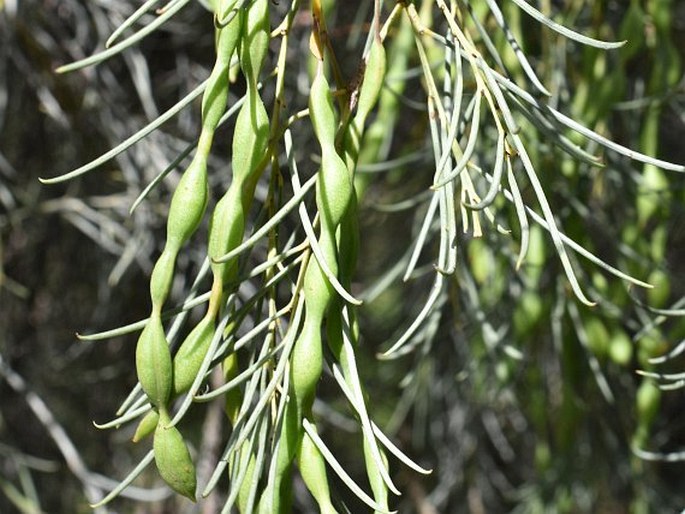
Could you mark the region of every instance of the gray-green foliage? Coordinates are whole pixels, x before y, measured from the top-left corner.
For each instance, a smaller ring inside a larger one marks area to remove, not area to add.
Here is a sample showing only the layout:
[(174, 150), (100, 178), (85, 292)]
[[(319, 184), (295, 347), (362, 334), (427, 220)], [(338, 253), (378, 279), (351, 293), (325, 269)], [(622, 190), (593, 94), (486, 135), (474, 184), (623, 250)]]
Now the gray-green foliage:
[[(622, 100), (620, 88), (600, 89), (603, 76), (577, 77), (559, 64), (568, 53), (588, 68), (617, 64), (606, 56), (624, 51), (646, 22), (639, 2), (633, 2), (621, 27), (598, 23), (600, 30), (629, 41), (606, 42), (559, 23), (548, 3), (482, 1), (361, 2), (348, 43), (360, 51), (353, 58), (331, 42), (338, 21), (350, 16), (349, 7), (336, 1), (276, 5), (266, 0), (222, 0), (208, 6), (207, 25), (215, 31), (216, 62), (202, 89), (202, 123), (194, 153), (171, 197), (165, 245), (150, 278), (151, 316), (143, 322), (106, 335), (140, 331), (135, 365), (140, 383), (117, 414), (121, 423), (143, 415), (135, 440), (153, 433), (153, 455), (162, 478), (179, 493), (195, 500), (196, 479), (190, 453), (179, 427), (194, 404), (222, 398), (231, 429), (215, 468), (199, 480), (201, 498), (221, 490), (222, 512), (289, 512), (293, 498), (294, 463), (321, 512), (342, 512), (354, 496), (377, 513), (407, 508), (392, 497), (403, 489), (392, 481), (397, 461), (420, 473), (426, 471), (390, 442), (411, 411), (418, 448), (432, 438), (450, 450), (442, 456), (437, 442), (433, 503), (443, 509), (462, 510), (450, 495), (448, 456), (465, 470), (478, 456), (450, 455), (462, 429), (471, 443), (473, 429), (463, 421), (439, 431), (442, 413), (428, 410), (443, 401), (449, 408), (444, 423), (449, 426), (467, 396), (468, 412), (480, 417), (504, 462), (517, 453), (507, 438), (523, 437), (507, 425), (521, 422), (473, 408), (480, 403), (496, 405), (498, 393), (511, 410), (520, 387), (554, 387), (562, 415), (553, 437), (534, 440), (536, 470), (562, 473), (549, 456), (551, 441), (569, 453), (573, 427), (580, 423), (574, 387), (589, 376), (607, 408), (616, 402), (615, 384), (606, 375), (633, 364), (625, 340), (637, 339), (637, 364), (645, 378), (637, 392), (633, 448), (644, 456), (658, 408), (658, 380), (667, 387), (679, 384), (680, 376), (659, 374), (660, 355), (670, 349), (659, 327), (675, 310), (655, 311), (628, 297), (658, 278), (651, 270), (668, 247), (665, 234), (638, 237), (649, 223), (666, 216), (671, 195), (649, 196), (650, 192), (669, 188), (668, 173), (683, 173), (684, 166), (657, 159), (658, 102), (653, 105), (642, 135), (646, 155), (610, 140), (605, 119), (612, 103)], [(402, 394), (391, 416), (374, 411), (385, 402), (368, 391), (361, 368), (364, 319), (395, 302), (407, 316), (372, 366), (378, 370), (395, 365), (384, 360), (413, 359), (401, 381)], [(589, 181), (607, 189), (621, 172), (634, 173), (628, 161), (640, 163), (634, 221), (625, 223), (616, 255), (608, 257), (581, 228), (603, 215), (594, 203), (570, 190)], [(409, 235), (393, 229), (385, 244), (399, 257), (378, 267), (358, 233), (368, 205), (399, 183), (411, 199), (375, 207), (380, 211), (410, 211), (415, 223)], [(329, 409), (343, 409), (357, 433), (356, 459), (363, 462), (369, 484), (349, 472), (329, 448)], [(235, 105), (226, 104), (239, 68), (246, 89), (231, 132), (230, 170), (213, 168), (213, 135)], [(192, 240), (208, 257), (192, 291), (173, 291), (177, 259)], [(537, 395), (517, 414), (542, 434), (548, 425), (543, 397)], [(574, 498), (570, 489), (558, 488), (552, 501), (559, 510), (591, 506), (597, 498)], [(208, 275), (212, 277), (206, 314), (198, 321), (186, 315)], [(580, 22), (594, 10), (601, 18), (608, 6), (573, 1), (565, 18)], [(657, 30), (668, 32), (670, 2), (646, 2)], [(138, 41), (134, 34), (94, 57), (61, 69), (67, 71), (93, 64)], [(516, 504), (522, 509), (544, 508), (545, 491), (535, 490)], [(678, 77), (650, 83), (654, 97), (669, 98)], [(139, 35), (188, 2), (181, 0), (136, 30)], [(180, 313), (164, 310), (169, 298), (188, 297)], [(417, 284), (406, 297), (396, 291), (399, 277)], [(494, 510), (505, 503), (503, 492), (481, 500)], [(69, 180), (92, 169), (88, 165), (45, 182)], [(546, 352), (556, 353), (540, 370), (528, 366)], [(336, 474), (353, 495), (332, 488), (331, 473)], [(339, 392), (337, 400), (321, 394), (322, 380)], [(635, 494), (635, 509), (646, 508), (649, 494)], [(205, 221), (209, 224), (207, 241), (193, 237)], [(304, 36), (295, 21), (304, 15), (310, 22)], [(543, 375), (562, 370), (563, 386)], [(635, 459), (627, 467), (638, 475), (642, 465)], [(211, 221), (204, 218), (208, 202), (214, 206)], [(358, 275), (369, 283), (358, 295)], [(349, 60), (360, 64), (358, 70), (347, 69)], [(143, 471), (139, 465), (124, 483)], [(188, 335), (177, 345), (179, 329)]]

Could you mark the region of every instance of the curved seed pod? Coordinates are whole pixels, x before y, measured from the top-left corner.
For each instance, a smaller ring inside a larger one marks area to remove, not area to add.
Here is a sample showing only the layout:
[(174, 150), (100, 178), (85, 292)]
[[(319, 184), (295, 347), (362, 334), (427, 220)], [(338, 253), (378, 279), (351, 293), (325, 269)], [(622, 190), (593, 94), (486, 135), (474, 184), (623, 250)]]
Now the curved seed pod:
[(139, 380), (143, 389), (153, 406), (159, 408), (165, 406), (169, 399), (172, 386), (172, 379), (173, 371), (170, 351), (166, 339), (160, 316), (153, 314), (139, 338), (136, 349), (136, 367)]
[(152, 434), (155, 430), (158, 424), (159, 419), (159, 415), (157, 411), (151, 410), (142, 418), (137, 427), (133, 437), (132, 442), (136, 443), (148, 436)]
[[(336, 232), (354, 193), (350, 174), (335, 147), (336, 118), (328, 83), (323, 72), (323, 62), (319, 61), (316, 75), (312, 84), (309, 102), (309, 110), (314, 130), (321, 147), (321, 169), (318, 174), (316, 201), (320, 216), (320, 233), (318, 242), (332, 274), (338, 275)], [(303, 417), (310, 414), (317, 384), (322, 370), (323, 353), (321, 332), (324, 316), (334, 296), (334, 292), (316, 259), (311, 259), (308, 263), (304, 278), (303, 290), (305, 302), (305, 321), (291, 353), (291, 392), (295, 402), (289, 405), (281, 441), (282, 446), (287, 441), (286, 447), (291, 453), (293, 448), (289, 441), (295, 439), (300, 446), (307, 445), (302, 424)], [(317, 449), (315, 455), (309, 446), (305, 446), (304, 453), (302, 448), (294, 447), (300, 456), (299, 463), (303, 475), (308, 477), (305, 481), (320, 505), (322, 512), (336, 512), (330, 504), (325, 467)], [(293, 457), (292, 453), (288, 454), (284, 451), (277, 462), (285, 468), (286, 463), (280, 462), (288, 456), (287, 464)]]
[(189, 390), (197, 375), (210, 345), (214, 332), (214, 319), (210, 316), (205, 316), (188, 335), (179, 348), (173, 359), (173, 394), (179, 395)]
[(216, 58), (202, 101), (202, 123), (203, 131), (209, 131), (213, 134), (226, 107), (229, 83), (229, 71), (231, 58), (235, 51), (241, 34), (241, 26), (240, 17), (236, 16), (233, 20), (225, 26), (216, 29)]
[(156, 465), (163, 480), (174, 490), (180, 494), (194, 501), (197, 483), (195, 469), (187, 447), (179, 430), (174, 426), (168, 426), (171, 420), (165, 410), (160, 410), (160, 418), (154, 436), (153, 448)]
[[(150, 292), (152, 304), (152, 316), (142, 333), (136, 349), (136, 366), (139, 379), (152, 404), (158, 408), (164, 407), (170, 396), (174, 372), (169, 350), (160, 318), (161, 309), (169, 294), (172, 283), (176, 258), (180, 249), (197, 229), (204, 215), (208, 200), (207, 159), (216, 127), (226, 107), (229, 64), (241, 31), (237, 21), (217, 30), (217, 58), (204, 95), (202, 110), (203, 124), (197, 152), (182, 177), (172, 197), (167, 222), (167, 237), (164, 249), (156, 263), (150, 281)], [(194, 348), (182, 351), (192, 353), (191, 364), (182, 368), (188, 372), (180, 373), (176, 382), (184, 385), (191, 373), (199, 351)], [(174, 389), (180, 389), (178, 383)]]
[[(245, 226), (245, 216), (251, 205), (259, 164), (267, 151), (269, 135), (269, 117), (259, 95), (257, 87), (258, 76), (267, 52), (269, 36), (269, 0), (255, 0), (249, 8), (242, 10), (238, 17), (241, 23), (242, 37), (239, 50), (240, 64), (247, 81), (247, 100), (241, 109), (236, 120), (232, 148), (232, 158), (233, 180), (229, 189), (217, 204), (211, 220), (208, 252), (211, 259), (225, 254), (242, 242)], [(234, 261), (227, 263), (212, 263), (215, 279), (221, 278), (221, 286), (231, 278), (235, 268)]]

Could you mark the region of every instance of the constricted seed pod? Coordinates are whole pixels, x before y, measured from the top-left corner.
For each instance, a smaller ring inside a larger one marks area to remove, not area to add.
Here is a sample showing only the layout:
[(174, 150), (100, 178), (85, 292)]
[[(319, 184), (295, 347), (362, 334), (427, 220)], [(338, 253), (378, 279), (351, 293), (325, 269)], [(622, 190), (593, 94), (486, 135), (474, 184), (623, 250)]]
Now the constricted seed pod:
[(169, 399), (172, 387), (172, 376), (173, 372), (171, 356), (160, 317), (153, 314), (139, 338), (136, 349), (136, 366), (138, 378), (143, 389), (153, 406), (159, 408), (165, 406)]
[(161, 309), (167, 298), (170, 292), (173, 280), (175, 261), (177, 256), (178, 250), (172, 249), (166, 246), (156, 262), (151, 275), (150, 282), (150, 292), (153, 308)]
[(173, 359), (173, 391), (175, 395), (179, 395), (189, 390), (199, 371), (211, 342), (214, 332), (214, 322), (213, 317), (205, 316), (188, 335), (179, 348)]
[(231, 57), (235, 52), (241, 31), (240, 17), (236, 16), (229, 24), (216, 30), (216, 58), (212, 71), (208, 80), (208, 84), (202, 100), (202, 123), (204, 132), (209, 132), (212, 137), (221, 117), (225, 113), (229, 83), (229, 70)]
[(159, 422), (155, 431), (153, 446), (155, 461), (161, 477), (174, 491), (194, 501), (197, 483), (195, 469), (187, 447), (179, 430), (174, 426), (169, 426), (171, 420), (165, 410), (160, 410)]
[(291, 378), (297, 408), (300, 419), (304, 411), (310, 408), (312, 403), (318, 381), (321, 375), (323, 358), (320, 320), (310, 316), (305, 321), (303, 328), (294, 346), (292, 355)]
[(247, 9), (244, 9), (242, 13), (244, 21), (244, 33), (240, 50), (240, 62), (241, 68), (248, 79), (256, 87), (257, 76), (262, 66), (268, 50), (269, 38), (269, 0), (254, 0)]
[(323, 63), (319, 63), (319, 67), (311, 85), (309, 101), (309, 106), (310, 116), (316, 136), (322, 147), (327, 147), (334, 143), (335, 139), (336, 124), (335, 113), (329, 88), (329, 84), (323, 72)]
[(172, 197), (167, 224), (167, 246), (177, 251), (187, 241), (197, 228), (204, 214), (208, 198), (207, 167), (206, 157), (197, 152), (195, 157), (184, 173)]
[(298, 467), (302, 477), (307, 487), (314, 497), (318, 504), (321, 514), (337, 514), (336, 510), (333, 506), (331, 500), (326, 471), (326, 467), (324, 459), (320, 452), (309, 436), (310, 435), (304, 433), (298, 453)]

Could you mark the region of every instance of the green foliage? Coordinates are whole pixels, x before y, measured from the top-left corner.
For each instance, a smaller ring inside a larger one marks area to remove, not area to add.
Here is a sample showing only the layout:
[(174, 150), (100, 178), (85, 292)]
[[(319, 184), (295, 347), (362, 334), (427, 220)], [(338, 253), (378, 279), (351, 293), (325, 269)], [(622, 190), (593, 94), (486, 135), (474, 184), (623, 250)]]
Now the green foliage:
[[(153, 447), (111, 492), (89, 500), (106, 507), (155, 461), (160, 478), (179, 494), (229, 513), (306, 511), (315, 501), (320, 512), (466, 511), (571, 512), (674, 507), (682, 497), (664, 498), (648, 475), (645, 460), (670, 460), (663, 438), (654, 437), (667, 390), (682, 386), (682, 299), (668, 260), (679, 240), (668, 230), (670, 216), (679, 210), (682, 165), (657, 157), (670, 152), (659, 143), (664, 112), (683, 105), (681, 55), (672, 38), (674, 1), (634, 1), (620, 8), (611, 2), (551, 2), (432, 0), (417, 2), (291, 2), (221, 0), (206, 3), (201, 24), (214, 32), (214, 62), (208, 79), (113, 150), (72, 171), (43, 181), (52, 184), (77, 179), (130, 148), (189, 105), (199, 113), (195, 140), (147, 185), (139, 185), (131, 210), (151, 202), (166, 215), (166, 239), (149, 276), (149, 318), (82, 339), (94, 341), (140, 332), (136, 348), (137, 384), (105, 428), (139, 425), (132, 439)], [(174, 0), (156, 12), (153, 0), (122, 21), (101, 52), (57, 70), (76, 71), (129, 51), (145, 36), (177, 20), (190, 0)], [(217, 405), (224, 414), (221, 448), (206, 449), (212, 436), (197, 420)], [(175, 183), (167, 211), (159, 200), (166, 183)], [(6, 495), (23, 505), (21, 494), (8, 485)]]

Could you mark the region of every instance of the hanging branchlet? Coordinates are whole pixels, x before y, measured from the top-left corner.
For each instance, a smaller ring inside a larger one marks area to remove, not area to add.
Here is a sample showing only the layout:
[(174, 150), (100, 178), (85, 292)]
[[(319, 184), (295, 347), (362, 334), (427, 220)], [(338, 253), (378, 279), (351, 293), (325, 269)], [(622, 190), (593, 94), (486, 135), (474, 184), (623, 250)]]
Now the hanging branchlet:
[[(626, 148), (565, 114), (557, 89), (523, 48), (501, 2), (434, 1), (385, 3), (376, 0), (358, 15), (368, 28), (349, 35), (348, 48), (367, 35), (355, 77), (345, 78), (334, 29), (326, 28), (336, 6), (344, 10), (344, 2), (312, 0), (307, 13), (297, 0), (284, 7), (268, 0), (217, 0), (204, 2), (212, 12), (216, 57), (209, 77), (178, 103), (110, 151), (73, 171), (43, 181), (51, 184), (80, 177), (130, 148), (202, 95), (200, 132), (195, 140), (141, 192), (133, 207), (139, 205), (170, 171), (190, 157), (173, 192), (166, 220), (166, 242), (149, 278), (150, 316), (144, 320), (82, 339), (97, 340), (140, 332), (136, 348), (137, 385), (105, 429), (137, 420), (134, 442), (152, 435), (152, 450), (100, 504), (111, 501), (154, 461), (162, 479), (177, 493), (195, 501), (199, 481), (201, 498), (228, 484), (221, 512), (287, 513), (292, 507), (295, 466), (321, 513), (345, 512), (329, 473), (333, 472), (363, 504), (380, 513), (391, 512), (401, 491), (392, 478), (394, 458), (418, 473), (429, 472), (406, 455), (379, 426), (358, 360), (365, 331), (357, 313), (394, 284), (415, 289), (415, 277), (429, 277), (422, 299), (379, 357), (396, 360), (418, 352), (417, 363), (426, 363), (451, 302), (476, 321), (488, 356), (503, 352), (518, 363), (523, 352), (504, 342), (505, 335), (537, 322), (544, 307), (520, 292), (521, 284), (539, 285), (543, 261), (555, 254), (562, 272), (551, 317), (556, 335), (563, 317), (568, 317), (587, 357), (597, 386), (608, 402), (615, 398), (592, 349), (589, 325), (573, 300), (591, 307), (604, 301), (589, 282), (577, 256), (618, 279), (648, 289), (647, 281), (619, 269), (564, 232), (564, 220), (555, 206), (556, 196), (544, 179), (539, 156), (541, 146), (589, 168), (605, 164), (598, 153), (603, 150), (644, 164), (643, 188), (663, 185), (662, 170), (683, 173), (685, 168)], [(408, 246), (362, 295), (357, 293), (365, 241), (359, 229), (370, 185), (387, 171), (423, 188), (410, 199), (375, 207), (386, 212), (415, 209), (415, 223)], [(328, 425), (317, 409), (323, 376), (335, 385), (359, 434), (368, 483), (359, 486), (327, 445)], [(185, 416), (197, 403), (220, 401), (231, 429), (214, 469), (198, 477), (192, 458), (196, 452), (183, 436)], [(126, 49), (171, 19), (189, 0), (173, 0), (129, 36), (123, 35), (146, 20), (155, 0), (149, 0), (119, 26), (100, 53), (58, 69), (61, 73), (96, 64)], [(683, 344), (664, 357), (642, 356), (644, 382), (640, 388), (641, 443), (653, 420), (658, 390), (683, 386), (683, 374), (659, 373), (652, 369), (682, 353)], [(511, 324), (497, 327), (486, 316), (485, 283), (498, 281), (490, 267), (519, 275), (508, 294), (520, 300)], [(204, 222), (208, 225), (203, 264), (181, 303), (170, 306), (177, 262)], [(561, 39), (607, 52), (625, 43), (600, 41), (559, 24), (523, 0), (511, 0), (515, 8)], [(314, 73), (295, 77), (300, 58), (289, 39), (304, 20), (312, 21), (307, 43)], [(231, 128), (230, 166), (215, 170), (214, 136), (223, 122)], [(432, 369), (416, 366), (402, 382), (407, 395), (415, 394)], [(403, 131), (410, 144), (396, 138), (405, 108), (422, 114), (416, 130)], [(637, 207), (644, 225), (659, 211), (658, 202), (643, 199)], [(231, 81), (241, 71), (245, 92), (228, 106)], [(303, 154), (313, 154), (314, 166), (297, 168)], [(404, 89), (412, 77), (420, 77), (410, 94)], [(202, 304), (199, 321), (188, 313)], [(268, 52), (281, 44), (271, 63)], [(209, 183), (221, 193), (212, 199)], [(661, 310), (660, 317), (683, 311)], [(205, 221), (207, 205), (214, 207)]]

